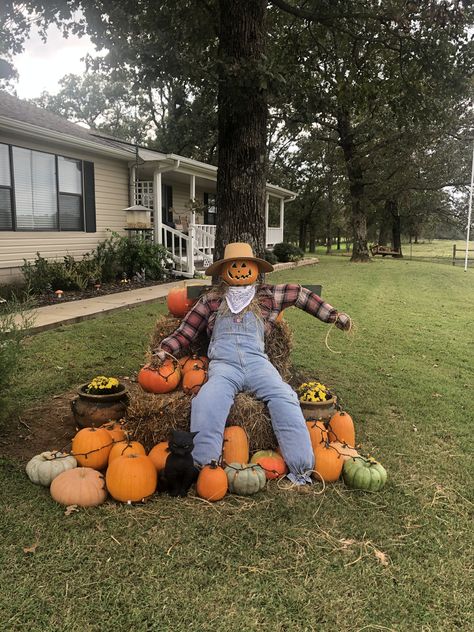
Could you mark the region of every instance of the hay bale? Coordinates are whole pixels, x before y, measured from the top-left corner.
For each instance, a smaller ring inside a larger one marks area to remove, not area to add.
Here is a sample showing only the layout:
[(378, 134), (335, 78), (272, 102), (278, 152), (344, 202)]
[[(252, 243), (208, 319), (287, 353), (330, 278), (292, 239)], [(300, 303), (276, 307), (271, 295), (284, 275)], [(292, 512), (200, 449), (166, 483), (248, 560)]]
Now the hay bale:
[[(190, 430), (191, 397), (180, 390), (165, 394), (159, 395), (144, 392), (138, 384), (131, 384), (129, 391), (130, 402), (127, 413), (127, 427), (135, 440), (141, 441), (148, 451), (159, 441), (167, 440), (171, 429)], [(262, 449), (273, 449), (277, 447), (277, 442), (272, 429), (270, 417), (266, 405), (248, 393), (239, 393), (236, 397), (228, 418), (227, 425), (239, 425), (245, 429), (249, 437), (251, 451)]]

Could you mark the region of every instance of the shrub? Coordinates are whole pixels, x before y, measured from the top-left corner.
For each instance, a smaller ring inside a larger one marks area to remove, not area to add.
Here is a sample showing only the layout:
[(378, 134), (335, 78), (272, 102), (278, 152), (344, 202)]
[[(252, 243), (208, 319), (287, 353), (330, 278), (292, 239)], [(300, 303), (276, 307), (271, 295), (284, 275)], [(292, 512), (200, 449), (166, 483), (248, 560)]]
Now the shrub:
[(272, 265), (277, 263), (278, 261), (277, 257), (276, 256), (273, 252), (269, 250), (265, 250), (264, 257), (264, 259)]
[(76, 260), (70, 255), (65, 256), (62, 261), (52, 260), (48, 260), (41, 256), (38, 251), (34, 262), (29, 262), (24, 259), (24, 264), (21, 269), (28, 288), (33, 294), (40, 294), (48, 290), (54, 291), (60, 289), (65, 291), (74, 290), (83, 290), (90, 284), (99, 279), (101, 274), (101, 268), (97, 261), (90, 255), (86, 254), (82, 260)]
[(21, 300), (12, 297), (9, 301), (2, 301), (0, 304), (0, 417), (2, 416), (3, 408), (3, 404), (6, 398), (8, 386), (17, 364), (21, 351), (21, 341), (26, 334), (26, 330), (30, 327), (33, 321), (33, 316), (29, 313), (30, 306), (30, 302), (28, 298)]
[(273, 251), (279, 262), (288, 262), (295, 261), (299, 260), (303, 258), (304, 254), (302, 250), (296, 246), (287, 242), (282, 242), (275, 245)]
[(169, 253), (163, 245), (155, 244), (151, 240), (140, 238), (131, 238), (117, 236), (117, 253), (119, 265), (124, 273), (131, 277), (138, 273), (152, 280), (161, 280), (166, 278), (169, 265), (171, 261)]

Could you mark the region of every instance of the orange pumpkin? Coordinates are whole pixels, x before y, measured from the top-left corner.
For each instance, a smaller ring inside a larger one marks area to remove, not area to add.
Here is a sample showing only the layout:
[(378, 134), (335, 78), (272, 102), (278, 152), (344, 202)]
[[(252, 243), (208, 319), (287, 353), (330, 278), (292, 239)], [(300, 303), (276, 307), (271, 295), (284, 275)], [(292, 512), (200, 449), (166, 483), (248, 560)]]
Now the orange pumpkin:
[(228, 489), (228, 480), (224, 469), (217, 465), (216, 461), (214, 461), (202, 468), (199, 474), (196, 485), (196, 489), (198, 496), (212, 502), (218, 501), (224, 497)]
[(57, 502), (63, 505), (77, 505), (83, 507), (88, 507), (97, 506), (103, 503), (107, 496), (107, 492), (104, 477), (101, 473), (89, 467), (79, 467), (60, 473), (52, 482), (50, 488), (50, 492), (53, 499)]
[(71, 452), (80, 466), (93, 468), (99, 470), (104, 468), (107, 464), (113, 441), (109, 431), (104, 428), (87, 427), (80, 430), (73, 438)]
[(158, 368), (153, 368), (149, 365), (145, 365), (140, 371), (138, 375), (138, 381), (143, 390), (153, 393), (166, 393), (175, 389), (179, 384), (181, 377), (181, 372), (178, 362), (168, 357)]
[(106, 473), (106, 482), (107, 488), (112, 497), (117, 500), (123, 502), (138, 502), (150, 496), (155, 492), (157, 483), (157, 471), (151, 459), (147, 455), (127, 454), (115, 459), (109, 466)]
[(193, 298), (188, 298), (187, 293), (187, 286), (173, 288), (168, 292), (167, 299), (167, 306), (170, 313), (177, 318), (183, 318), (195, 303), (197, 299)]
[(259, 464), (264, 469), (267, 479), (270, 480), (284, 476), (289, 471), (282, 456), (276, 452), (271, 450), (262, 450), (255, 453), (249, 462)]
[(124, 424), (119, 422), (111, 421), (99, 427), (104, 428), (109, 432), (113, 441), (115, 442), (124, 440), (126, 437), (126, 432), (124, 429)]
[(169, 441), (163, 441), (154, 446), (149, 453), (148, 456), (154, 464), (158, 472), (164, 469), (169, 452)]
[(311, 443), (314, 452), (319, 444), (328, 441), (328, 432), (326, 427), (323, 421), (319, 420), (313, 420), (311, 421), (307, 421), (306, 424), (310, 435)]
[(283, 319), (284, 314), (284, 310), (280, 311), (276, 319), (276, 322), (281, 322)]
[(228, 465), (232, 463), (247, 464), (249, 461), (249, 443), (247, 434), (243, 428), (239, 426), (229, 426), (224, 429), (223, 446), (223, 462)]
[(220, 269), (220, 276), (228, 285), (237, 286), (250, 285), (256, 282), (259, 272), (259, 268), (257, 263), (250, 260), (244, 259), (242, 260), (230, 260), (223, 263)]
[(318, 445), (314, 451), (315, 457), (315, 463), (313, 477), (324, 480), (325, 483), (334, 482), (338, 480), (341, 474), (344, 463), (343, 459), (337, 450), (333, 449), (327, 441)]
[(140, 455), (146, 455), (146, 451), (142, 444), (136, 441), (123, 440), (115, 443), (110, 451), (109, 457), (108, 461), (110, 465), (113, 461), (122, 456), (131, 454)]
[(194, 369), (196, 367), (201, 368), (207, 370), (208, 364), (209, 362), (207, 356), (199, 356), (194, 354), (189, 356), (185, 356), (180, 359), (179, 360), (180, 367), (183, 377), (187, 371)]
[(341, 457), (344, 462), (354, 457), (359, 456), (358, 452), (355, 448), (348, 445), (344, 443), (338, 442), (330, 442), (330, 447), (334, 449), (339, 453)]
[(339, 441), (347, 444), (351, 446), (355, 446), (355, 430), (352, 418), (348, 413), (341, 411), (334, 414), (329, 421), (328, 425), (329, 435), (329, 441)]
[(196, 366), (191, 370), (189, 370), (184, 374), (182, 382), (183, 391), (188, 394), (196, 395), (199, 391), (201, 387), (207, 380), (207, 371), (202, 368)]

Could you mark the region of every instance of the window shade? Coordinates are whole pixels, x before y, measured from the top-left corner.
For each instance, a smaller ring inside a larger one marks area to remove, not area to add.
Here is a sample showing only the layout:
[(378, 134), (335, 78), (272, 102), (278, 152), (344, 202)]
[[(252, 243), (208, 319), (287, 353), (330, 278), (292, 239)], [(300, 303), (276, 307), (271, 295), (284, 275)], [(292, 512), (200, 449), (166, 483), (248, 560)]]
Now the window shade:
[(11, 185), (10, 162), (9, 157), (9, 146), (2, 144), (0, 144), (0, 186), (5, 186), (10, 187)]
[(70, 159), (60, 156), (58, 156), (59, 191), (62, 193), (68, 193), (82, 195), (82, 178), (81, 161)]
[(17, 228), (25, 230), (57, 230), (57, 205), (55, 155), (53, 155), (21, 148), (13, 147), (13, 157), (15, 189)]

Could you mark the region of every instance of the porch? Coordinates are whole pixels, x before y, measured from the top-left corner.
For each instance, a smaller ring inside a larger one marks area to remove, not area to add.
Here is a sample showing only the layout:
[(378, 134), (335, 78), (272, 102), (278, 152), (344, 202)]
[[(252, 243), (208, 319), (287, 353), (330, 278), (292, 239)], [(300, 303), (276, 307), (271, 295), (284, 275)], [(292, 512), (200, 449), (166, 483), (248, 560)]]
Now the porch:
[[(216, 183), (217, 171), (215, 167), (187, 159), (167, 157), (172, 163), (164, 166), (163, 161), (149, 160), (139, 165), (137, 174), (136, 166), (132, 165), (130, 178), (131, 204), (138, 204), (151, 209), (152, 234), (155, 242), (165, 245), (174, 260), (176, 273), (183, 276), (191, 277), (212, 263), (214, 247), (217, 209), (216, 204)], [(267, 191), (266, 204), (266, 247), (270, 248), (283, 240), (283, 232), (285, 200), (294, 199), (292, 192), (269, 185), (275, 191)], [(156, 209), (161, 209), (161, 213), (156, 213)]]

